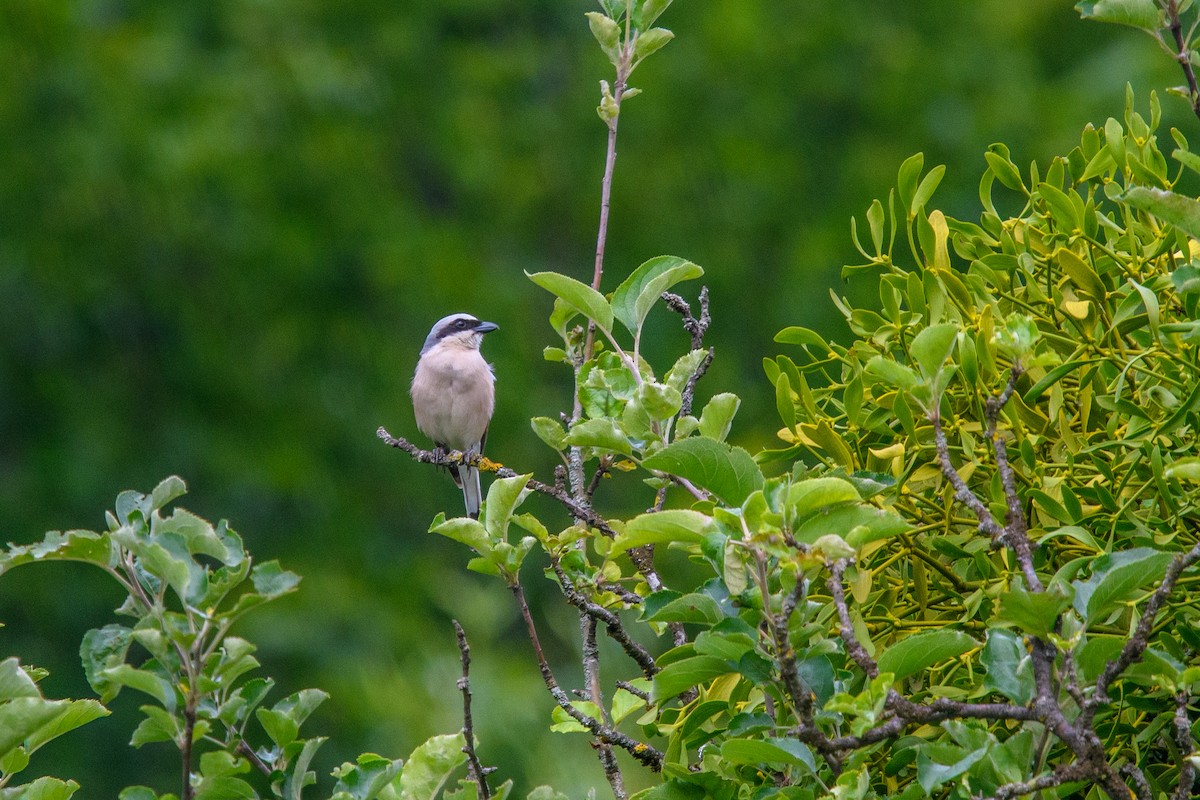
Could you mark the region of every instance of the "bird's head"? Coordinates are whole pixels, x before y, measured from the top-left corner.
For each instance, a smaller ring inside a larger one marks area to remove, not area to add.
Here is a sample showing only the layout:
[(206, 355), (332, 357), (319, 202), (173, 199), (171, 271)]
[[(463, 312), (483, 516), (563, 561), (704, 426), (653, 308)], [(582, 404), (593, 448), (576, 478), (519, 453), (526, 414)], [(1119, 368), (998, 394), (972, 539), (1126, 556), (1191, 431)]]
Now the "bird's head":
[(479, 320), (470, 314), (458, 313), (446, 316), (434, 324), (421, 350), (421, 356), (436, 346), (444, 346), (478, 350), (484, 334), (499, 329), (496, 324)]

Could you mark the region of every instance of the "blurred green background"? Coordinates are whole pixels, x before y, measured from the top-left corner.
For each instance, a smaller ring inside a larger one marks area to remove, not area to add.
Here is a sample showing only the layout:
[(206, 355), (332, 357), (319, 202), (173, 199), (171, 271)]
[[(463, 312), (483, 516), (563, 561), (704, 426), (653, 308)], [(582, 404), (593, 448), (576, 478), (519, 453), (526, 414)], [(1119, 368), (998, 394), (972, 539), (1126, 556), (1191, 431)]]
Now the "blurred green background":
[[(605, 134), (594, 110), (608, 65), (588, 33), (585, 0), (443, 0), (439, 3), (293, 0), (6, 0), (0, 17), (0, 433), (0, 535), (23, 544), (54, 528), (99, 527), (117, 492), (179, 473), (192, 489), (182, 505), (211, 518), (228, 517), (259, 560), (276, 558), (305, 577), (300, 591), (244, 626), (280, 694), (315, 685), (333, 696), (308, 725), (333, 737), (316, 763), (321, 774), (362, 750), (402, 756), (429, 735), (458, 729), (457, 658), (449, 617), (461, 619), (473, 641), (481, 755), (524, 790), (547, 781), (577, 796), (604, 781), (583, 739), (546, 733), (551, 706), (503, 586), (464, 571), (465, 549), (424, 533), (433, 514), (461, 502), (451, 482), (376, 441), (378, 424), (418, 440), (406, 391), (419, 346), (436, 318), (463, 309), (500, 324), (484, 348), (500, 376), (489, 453), (512, 467), (549, 475), (553, 455), (530, 434), (527, 418), (570, 407), (565, 369), (542, 360), (550, 301), (521, 271), (554, 270), (590, 277)], [(1084, 123), (1121, 115), (1126, 80), (1140, 93), (1180, 82), (1174, 65), (1145, 35), (1079, 20), (1070, 3), (1041, 0), (919, 0), (852, 4), (734, 0), (679, 0), (660, 21), (679, 37), (634, 75), (645, 94), (624, 106), (605, 289), (649, 256), (682, 254), (707, 268), (718, 358), (700, 393), (734, 390), (745, 400), (732, 438), (753, 450), (773, 440), (773, 391), (760, 372), (777, 330), (792, 323), (840, 332), (827, 291), (872, 293), (869, 277), (842, 286), (839, 266), (854, 259), (847, 220), (891, 187), (900, 161), (917, 150), (949, 169), (934, 203), (952, 215), (975, 218), (983, 149), (1004, 140), (1020, 164), (1068, 151)], [(89, 696), (76, 653), (84, 631), (108, 622), (118, 591), (83, 567), (35, 565), (0, 579), (0, 653), (49, 668), (48, 696)], [(177, 754), (160, 745), (128, 749), (139, 700), (128, 691), (113, 703), (115, 714), (45, 748), (32, 768), (81, 781), (80, 798), (108, 798), (132, 782), (176, 791)], [(576, 623), (530, 565), (527, 573), (563, 683), (578, 686)], [(663, 369), (688, 341), (670, 314), (656, 310), (650, 356)], [(1165, 97), (1166, 123), (1196, 130), (1183, 101)]]

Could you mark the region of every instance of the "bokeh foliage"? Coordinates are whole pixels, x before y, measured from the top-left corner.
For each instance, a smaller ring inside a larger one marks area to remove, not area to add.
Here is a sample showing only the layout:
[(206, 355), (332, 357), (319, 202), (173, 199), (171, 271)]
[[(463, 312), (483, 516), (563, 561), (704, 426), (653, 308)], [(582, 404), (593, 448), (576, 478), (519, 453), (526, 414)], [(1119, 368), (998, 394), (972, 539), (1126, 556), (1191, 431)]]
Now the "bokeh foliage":
[[(319, 685), (339, 699), (340, 717), (319, 722), (346, 751), (406, 752), (428, 735), (457, 726), (451, 691), (456, 659), (444, 615), (449, 605), (498, 639), (476, 644), (497, 659), (479, 666), (478, 690), (494, 731), (523, 731), (505, 761), (528, 756), (530, 782), (558, 781), (555, 741), (535, 737), (545, 718), (516, 698), (536, 692), (510, 610), (476, 599), (483, 590), (448, 566), (450, 548), (423, 534), (426, 521), (455, 494), (425, 471), (398, 466), (370, 435), (377, 423), (409, 424), (405, 386), (431, 319), (460, 308), (488, 314), (506, 331), (491, 345), (501, 378), (499, 411), (489, 445), (498, 459), (529, 470), (551, 463), (524, 420), (560, 408), (567, 391), (532, 333), (547, 306), (520, 271), (586, 272), (593, 241), (601, 134), (593, 112), (594, 82), (603, 72), (578, 6), (557, 2), (340, 3), (292, 2), (161, 4), (131, 0), (14, 0), (0, 12), (0, 64), (12, 78), (0, 101), (0, 298), (0, 515), (7, 540), (30, 542), (48, 528), (92, 527), (116, 488), (152, 486), (165, 473), (188, 475), (199, 514), (233, 518), (259, 557), (279, 558), (306, 577), (303, 591), (279, 603), (271, 623), (247, 633), (294, 686)], [(917, 149), (949, 167), (941, 190), (949, 210), (972, 205), (982, 147), (1002, 138), (1021, 163), (1067, 149), (1082, 121), (1111, 115), (1125, 81), (1162, 86), (1177, 80), (1157, 53), (1118, 31), (1080, 23), (1071, 9), (1035, 0), (896, 4), (859, 13), (753, 0), (715, 0), (676, 9), (672, 54), (638, 74), (655, 101), (632, 104), (620, 155), (610, 259), (621, 276), (650, 253), (680, 252), (706, 267), (718, 320), (712, 339), (720, 351), (711, 385), (738, 388), (746, 402), (732, 439), (753, 446), (773, 436), (774, 390), (762, 381), (758, 360), (777, 329), (795, 322), (830, 331), (836, 312), (809, 299), (850, 259), (845, 220)], [(3, 650), (52, 667), (47, 696), (85, 696), (74, 645), (121, 600), (81, 570), (64, 585), (37, 568), (5, 578)], [(130, 733), (109, 717), (76, 734), (93, 738), (53, 753), (64, 774), (87, 774), (88, 792), (110, 797), (130, 772), (151, 768), (123, 745)], [(551, 617), (550, 625), (570, 635), (572, 620)]]

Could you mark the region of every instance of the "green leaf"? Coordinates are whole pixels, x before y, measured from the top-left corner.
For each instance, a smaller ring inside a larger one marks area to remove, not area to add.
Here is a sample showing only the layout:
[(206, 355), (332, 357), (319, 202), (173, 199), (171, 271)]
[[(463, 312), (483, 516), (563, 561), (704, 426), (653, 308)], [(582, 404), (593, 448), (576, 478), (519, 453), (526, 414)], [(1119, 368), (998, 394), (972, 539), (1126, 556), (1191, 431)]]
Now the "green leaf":
[(613, 19), (600, 12), (587, 12), (585, 15), (588, 19), (591, 32), (612, 63), (616, 64), (619, 58), (620, 30), (618, 23)]
[(916, 372), (909, 367), (890, 359), (879, 356), (875, 356), (868, 360), (864, 368), (865, 375), (875, 381), (906, 390), (910, 390), (919, 385), (920, 380)]
[(138, 708), (144, 713), (146, 718), (141, 721), (132, 734), (130, 745), (135, 748), (139, 748), (146, 744), (152, 743), (173, 741), (180, 735), (182, 728), (180, 720), (172, 714), (158, 706), (144, 705)]
[(725, 659), (708, 656), (692, 656), (669, 664), (654, 676), (651, 697), (653, 702), (658, 702), (672, 698), (697, 685), (719, 676), (735, 671)]
[(730, 739), (722, 744), (720, 751), (721, 758), (730, 763), (742, 765), (753, 765), (764, 764), (780, 766), (803, 766), (815, 772), (815, 761), (807, 746), (797, 740), (781, 739), (768, 740)]
[(890, 672), (894, 674), (897, 681), (921, 671), (932, 665), (957, 656), (979, 646), (979, 642), (964, 632), (951, 629), (940, 629), (927, 631), (909, 636), (888, 647), (879, 658), (878, 665), (880, 672)]
[(1141, 186), (1133, 186), (1117, 199), (1134, 207), (1150, 212), (1160, 219), (1171, 224), (1195, 239), (1200, 238), (1200, 201), (1165, 190)]
[(432, 737), (414, 750), (398, 778), (400, 800), (434, 800), (452, 772), (467, 760), (463, 749), (466, 740), (462, 733)]
[(1084, 19), (1094, 19), (1099, 21), (1126, 25), (1149, 31), (1156, 31), (1164, 26), (1161, 10), (1154, 0), (1085, 0), (1076, 4), (1075, 8)]
[(1200, 457), (1193, 456), (1180, 459), (1173, 461), (1164, 471), (1164, 477), (1169, 479), (1184, 480), (1195, 482), (1200, 482)]
[(639, 29), (644, 30), (650, 27), (666, 9), (671, 4), (672, 0), (645, 0), (637, 10), (635, 18), (635, 23)]
[(131, 688), (146, 694), (155, 699), (165, 708), (169, 711), (174, 711), (176, 704), (175, 691), (169, 682), (161, 676), (147, 670), (137, 669), (128, 664), (122, 663), (113, 667), (103, 670), (101, 674), (105, 680)]
[(1174, 556), (1170, 553), (1163, 552), (1148, 548), (1137, 548), (1097, 557), (1092, 576), (1087, 582), (1076, 582), (1078, 592), (1082, 585), (1086, 602), (1084, 615), (1089, 622), (1101, 619), (1143, 587), (1161, 581)]
[(931, 743), (921, 747), (917, 760), (917, 776), (918, 782), (927, 795), (931, 795), (937, 787), (963, 774), (987, 755), (988, 750), (987, 746), (972, 750), (968, 750), (949, 744)]
[(910, 346), (910, 350), (920, 369), (922, 374), (927, 380), (933, 377), (941, 368), (950, 354), (958, 333), (958, 325), (953, 323), (944, 323), (925, 328), (915, 336)]
[(691, 593), (670, 601), (650, 615), (645, 617), (643, 621), (650, 622), (672, 622), (705, 623), (713, 626), (725, 617), (717, 603), (710, 595), (699, 593)]
[(95, 700), (84, 699), (67, 701), (67, 706), (52, 720), (39, 728), (29, 736), (25, 743), (26, 750), (31, 753), (50, 741), (88, 723), (109, 715), (109, 710)]
[[(646, 261), (635, 270), (614, 292), (611, 305), (613, 314), (631, 333), (637, 334), (650, 310), (664, 292), (680, 281), (697, 278), (703, 275), (703, 269), (696, 264), (676, 256), (659, 256)], [(643, 40), (655, 31), (648, 31), (640, 36), (636, 47), (641, 48)]]
[(100, 697), (102, 702), (107, 702), (116, 697), (121, 688), (121, 684), (112, 682), (104, 675), (104, 671), (124, 663), (131, 640), (132, 630), (122, 625), (112, 624), (88, 631), (83, 638), (80, 650), (81, 659), (86, 678), (93, 689)]
[(797, 517), (803, 517), (833, 505), (849, 502), (859, 502), (859, 493), (852, 483), (841, 478), (833, 477), (809, 478), (793, 484), (789, 488), (786, 500), (786, 504)]
[(300, 577), (294, 573), (282, 569), (278, 561), (273, 560), (256, 565), (251, 572), (251, 578), (255, 591), (262, 595), (269, 600), (274, 599), (295, 590), (300, 581)]
[(367, 753), (359, 756), (354, 764), (346, 763), (332, 774), (339, 779), (334, 787), (334, 797), (343, 800), (373, 800), (398, 775), (404, 762), (398, 758), (394, 760)]
[(435, 520), (429, 531), (467, 545), (482, 555), (490, 553), (492, 549), (492, 543), (487, 531), (482, 523), (475, 519), (462, 517), (446, 520), (440, 514)]
[(614, 550), (621, 551), (652, 544), (668, 544), (676, 542), (690, 544), (702, 543), (713, 523), (712, 518), (697, 511), (681, 509), (672, 509), (659, 512), (642, 514), (628, 521), (623, 532), (612, 544)]
[(673, 32), (662, 28), (652, 28), (639, 35), (635, 41), (634, 48), (635, 63), (639, 62), (663, 47), (674, 37)]
[(1000, 595), (997, 620), (1012, 623), (1026, 633), (1046, 639), (1054, 628), (1060, 613), (1070, 606), (1070, 598), (1066, 596), (1053, 584), (1049, 590), (1040, 592), (1030, 592), (1019, 582), (1013, 584), (1010, 590)]
[(587, 285), (567, 276), (552, 272), (541, 272), (533, 274), (525, 273), (534, 283), (551, 292), (577, 311), (595, 323), (602, 330), (611, 333), (613, 322), (613, 309), (601, 294)]
[(306, 689), (283, 698), (270, 709), (257, 709), (256, 716), (272, 741), (281, 746), (285, 746), (296, 740), (299, 728), (312, 712), (329, 697), (324, 691), (313, 689)]
[(0, 757), (6, 756), (12, 750), (63, 713), (67, 706), (67, 701), (51, 701), (38, 697), (17, 697), (0, 705)]
[(916, 195), (919, 175), (923, 166), (923, 153), (916, 153), (904, 161), (898, 171), (897, 188), (902, 207), (906, 210), (912, 209), (913, 200)]
[(557, 451), (561, 451), (566, 448), (566, 433), (559, 421), (547, 417), (539, 416), (531, 419), (531, 428), (541, 441)]
[(41, 542), (29, 545), (11, 547), (0, 555), (0, 575), (14, 567), (37, 561), (56, 561), (61, 560), (80, 561), (105, 567), (115, 565), (114, 549), (109, 536), (81, 530), (64, 532), (54, 531), (47, 533)]
[(11, 656), (0, 663), (0, 701), (21, 697), (41, 697), (41, 694), (30, 675), (20, 666), (17, 658)]
[(1032, 660), (1021, 637), (1005, 629), (993, 628), (987, 632), (987, 640), (980, 657), (986, 670), (984, 689), (1002, 694), (1017, 705), (1025, 705), (1032, 700), (1035, 690), (1032, 668)]
[(699, 430), (702, 435), (715, 440), (723, 442), (730, 432), (733, 420), (741, 404), (741, 400), (737, 395), (730, 393), (721, 393), (713, 396), (705, 406), (699, 421)]
[(315, 783), (315, 773), (309, 771), (308, 767), (317, 751), (327, 741), (326, 737), (319, 737), (304, 741), (300, 753), (296, 757), (291, 769), (284, 783), (284, 797), (288, 800), (302, 800), (301, 796), (304, 787)]
[(860, 548), (870, 542), (898, 535), (910, 529), (910, 524), (897, 514), (862, 503), (853, 504), (849, 503), (830, 507), (826, 510), (808, 517), (794, 528), (795, 541), (811, 545), (821, 537), (832, 533), (841, 536), (851, 547)]
[[(0, 793), (6, 798), (12, 798), (16, 800), (68, 800), (79, 788), (79, 784), (74, 781), (64, 781), (50, 777), (42, 777), (26, 785), (12, 788)], [(123, 792), (122, 798), (126, 797)]]
[(749, 494), (762, 486), (765, 478), (747, 451), (706, 437), (692, 437), (674, 442), (643, 461), (644, 468), (676, 475), (712, 492), (730, 505), (740, 505)]
[(1091, 266), (1072, 250), (1061, 246), (1053, 255), (1063, 270), (1077, 287), (1084, 293), (1098, 301), (1104, 301), (1107, 295), (1106, 287), (1099, 276)]
[(172, 501), (185, 494), (187, 490), (185, 482), (179, 476), (169, 476), (160, 482), (150, 494), (150, 511), (160, 510)]
[(804, 346), (815, 345), (825, 352), (829, 352), (830, 348), (824, 337), (812, 330), (804, 327), (792, 326), (782, 330), (774, 337), (774, 341), (778, 343)]
[(489, 488), (484, 505), (483, 525), (493, 540), (506, 541), (509, 524), (515, 510), (532, 491), (526, 486), (531, 476), (527, 474), (494, 480)]
[(932, 196), (944, 175), (946, 169), (944, 165), (939, 165), (932, 168), (921, 181), (914, 194), (908, 209), (910, 216), (915, 216), (925, 205)]
[(1026, 404), (1031, 406), (1041, 399), (1045, 392), (1067, 375), (1082, 366), (1091, 362), (1084, 360), (1074, 360), (1060, 365), (1049, 372), (1023, 395), (1022, 399)]
[[(550, 727), (551, 731), (557, 733), (587, 733), (589, 729), (569, 714), (560, 706), (556, 706), (552, 711), (552, 719), (553, 723)], [(570, 703), (572, 708), (585, 715), (594, 719), (599, 719), (603, 716), (600, 707), (589, 701), (576, 700)]]
[(626, 455), (632, 455), (632, 447), (626, 436), (610, 418), (595, 418), (581, 421), (575, 424), (566, 434), (565, 441), (568, 445), (590, 447)]
[(119, 793), (118, 800), (159, 800), (158, 796), (152, 789), (142, 786), (132, 786), (126, 788)]

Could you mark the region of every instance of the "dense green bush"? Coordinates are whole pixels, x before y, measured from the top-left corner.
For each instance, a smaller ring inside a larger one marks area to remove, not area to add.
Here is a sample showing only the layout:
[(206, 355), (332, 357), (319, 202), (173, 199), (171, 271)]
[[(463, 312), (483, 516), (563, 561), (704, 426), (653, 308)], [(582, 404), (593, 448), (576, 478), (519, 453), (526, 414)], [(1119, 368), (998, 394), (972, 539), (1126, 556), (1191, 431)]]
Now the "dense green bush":
[[(782, 423), (779, 448), (755, 454), (726, 443), (741, 401), (730, 391), (696, 402), (697, 385), (712, 363), (707, 292), (690, 302), (671, 291), (704, 271), (686, 259), (664, 255), (644, 262), (607, 295), (600, 293), (617, 130), (633, 67), (671, 40), (655, 22), (670, 0), (608, 1), (588, 21), (616, 74), (602, 89), (598, 112), (609, 132), (599, 243), (592, 285), (549, 271), (529, 276), (555, 297), (547, 359), (568, 369), (575, 383), (571, 410), (532, 419), (532, 432), (562, 459), (551, 481), (480, 459), (496, 475), (480, 520), (438, 516), (430, 530), (471, 547), (470, 569), (499, 578), (516, 604), (553, 707), (552, 730), (589, 738), (614, 795), (624, 799), (633, 769), (648, 798), (1013, 797), (1030, 793), (1188, 798), (1196, 782), (1194, 694), (1200, 693), (1200, 657), (1190, 568), (1200, 557), (1197, 342), (1200, 338), (1200, 204), (1176, 189), (1200, 164), (1179, 130), (1168, 160), (1159, 146), (1160, 108), (1152, 94), (1146, 120), (1129, 96), (1123, 119), (1085, 128), (1077, 149), (1022, 170), (1002, 144), (986, 152), (978, 221), (957, 220), (931, 207), (943, 170), (909, 158), (887, 200), (872, 203), (853, 235), (863, 261), (845, 272), (878, 280), (879, 303), (866, 307), (833, 297), (854, 338), (846, 346), (801, 326), (779, 332), (788, 354), (763, 361)], [(299, 727), (325, 694), (309, 689), (265, 705), (272, 681), (255, 677), (254, 645), (230, 633), (241, 615), (296, 588), (297, 577), (271, 562), (254, 566), (234, 531), (182, 511), (160, 513), (184, 488), (172, 477), (148, 495), (122, 493), (105, 532), (73, 531), (4, 552), (0, 569), (64, 558), (98, 565), (127, 591), (121, 622), (88, 632), (81, 651), (86, 674), (103, 703), (127, 686), (150, 697), (132, 744), (174, 745), (182, 760), (182, 798), (302, 797), (323, 737), (300, 738)], [(467, 643), (461, 635), (464, 731), (429, 740), (405, 762), (368, 754), (333, 771), (332, 798), (435, 798), (466, 764), (449, 798), (506, 797), (512, 783), (492, 787), (471, 730)], [(97, 701), (49, 702), (11, 658), (0, 670), (0, 715), (14, 722), (0, 741), (0, 788), (43, 742), (106, 713)], [(534, 554), (580, 619), (583, 689), (570, 691), (547, 659), (526, 594)], [(669, 365), (646, 360), (646, 320), (660, 303), (678, 315), (692, 346)], [(7, 791), (13, 797), (68, 798), (76, 785), (47, 778)], [(464, 455), (427, 452), (380, 429), (381, 438), (426, 463), (450, 463)], [(525, 504), (534, 494), (546, 495), (570, 517), (567, 526)], [(628, 658), (601, 669), (601, 628)], [(147, 787), (130, 787), (122, 800), (164, 797)], [(638, 495), (646, 514), (619, 514)]]

